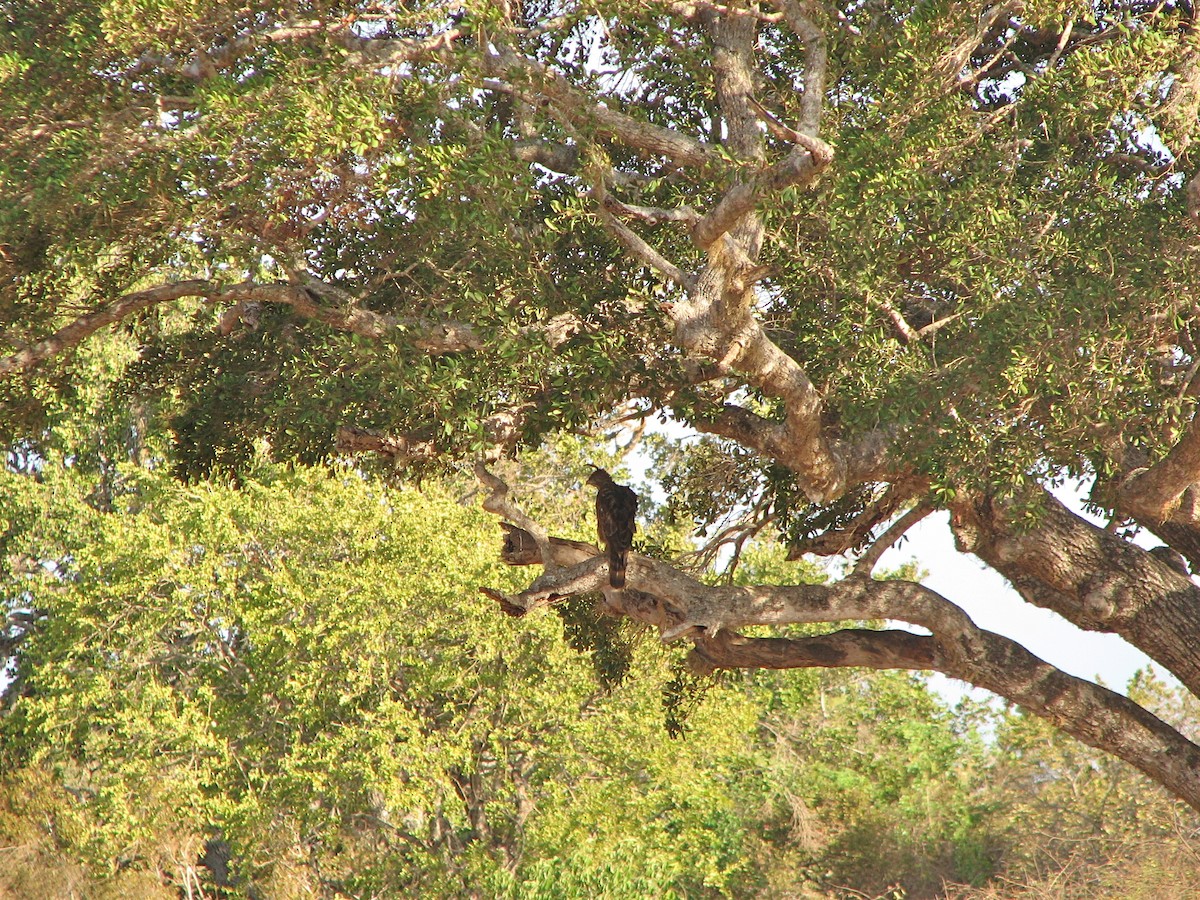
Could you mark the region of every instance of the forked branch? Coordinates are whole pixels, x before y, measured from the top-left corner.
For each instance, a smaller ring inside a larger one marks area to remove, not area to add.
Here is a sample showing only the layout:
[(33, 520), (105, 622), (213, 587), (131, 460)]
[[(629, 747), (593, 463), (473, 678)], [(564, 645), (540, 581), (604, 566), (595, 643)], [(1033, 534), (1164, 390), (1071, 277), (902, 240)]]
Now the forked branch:
[(472, 326), (467, 323), (385, 315), (351, 305), (329, 306), (322, 303), (319, 289), (312, 284), (243, 282), (235, 284), (225, 284), (204, 280), (189, 280), (169, 283), (124, 295), (74, 319), (49, 336), (0, 359), (0, 377), (27, 370), (48, 359), (75, 347), (99, 330), (152, 307), (190, 297), (201, 298), (211, 303), (228, 304), (275, 304), (289, 306), (299, 315), (337, 329), (373, 339), (397, 333), (404, 334), (414, 346), (432, 355), (480, 349), (484, 344)]
[[(763, 667), (858, 666), (938, 671), (992, 691), (1044, 718), (1084, 742), (1126, 760), (1200, 810), (1200, 747), (1126, 697), (1058, 670), (1006, 637), (979, 628), (959, 607), (922, 585), (903, 581), (875, 581), (857, 576), (827, 585), (708, 586), (665, 563), (643, 556), (630, 556), (629, 586), (641, 601), (623, 606), (624, 614), (658, 628), (664, 640), (687, 639), (693, 643), (692, 664), (699, 669)], [(512, 597), (485, 589), (510, 614), (521, 615), (569, 596), (599, 590), (604, 580), (603, 559), (594, 557), (540, 576), (524, 591)], [(931, 636), (850, 628), (815, 637), (748, 638), (736, 632), (747, 626), (896, 619), (927, 628)], [(556, 554), (571, 548), (547, 542)]]

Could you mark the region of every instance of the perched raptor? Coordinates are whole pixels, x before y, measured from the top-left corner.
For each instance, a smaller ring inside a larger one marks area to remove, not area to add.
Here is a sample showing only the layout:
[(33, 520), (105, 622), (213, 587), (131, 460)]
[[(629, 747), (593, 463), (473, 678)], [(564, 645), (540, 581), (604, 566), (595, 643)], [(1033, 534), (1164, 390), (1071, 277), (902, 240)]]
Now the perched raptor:
[(596, 505), (597, 533), (608, 551), (610, 585), (615, 588), (624, 588), (628, 552), (631, 547), (636, 525), (635, 519), (638, 503), (637, 494), (629, 487), (615, 483), (607, 471), (597, 468), (587, 480), (588, 484), (597, 488)]

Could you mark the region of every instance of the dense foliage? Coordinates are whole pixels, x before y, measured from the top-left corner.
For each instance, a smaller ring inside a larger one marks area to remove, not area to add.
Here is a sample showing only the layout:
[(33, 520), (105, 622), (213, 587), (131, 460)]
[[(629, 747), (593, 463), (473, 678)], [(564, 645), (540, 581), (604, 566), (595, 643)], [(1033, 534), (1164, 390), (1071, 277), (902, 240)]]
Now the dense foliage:
[[(511, 579), (494, 562), (495, 526), (440, 488), (382, 489), (349, 470), (328, 473), (257, 465), (240, 486), (182, 486), (167, 474), (123, 466), (112, 509), (97, 511), (94, 484), (80, 471), (51, 460), (39, 475), (5, 474), (6, 596), (41, 623), (21, 645), (0, 721), (0, 891), (18, 898), (202, 896), (644, 897), (885, 895), (932, 896), (950, 885), (1028, 884), (1065, 874), (1083, 891), (1159, 864), (1157, 885), (1176, 877), (1191, 817), (1154, 797), (1130, 769), (1064, 742), (1035, 720), (970, 705), (954, 714), (908, 675), (760, 673), (721, 680), (690, 696), (683, 736), (669, 737), (662, 706), (680, 680), (671, 657), (643, 638), (631, 641), (624, 675), (602, 688), (589, 653), (568, 649), (559, 617), (538, 617), (516, 633), (475, 590), (479, 582)], [(738, 577), (817, 577), (775, 551), (751, 553)], [(1031, 837), (1038, 829), (1059, 836), (1051, 846)]]

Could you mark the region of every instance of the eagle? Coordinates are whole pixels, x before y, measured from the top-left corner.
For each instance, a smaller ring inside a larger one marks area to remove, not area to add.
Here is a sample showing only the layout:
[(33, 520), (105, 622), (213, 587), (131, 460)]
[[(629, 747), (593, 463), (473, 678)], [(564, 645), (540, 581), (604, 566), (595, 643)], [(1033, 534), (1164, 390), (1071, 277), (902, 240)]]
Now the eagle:
[(596, 503), (596, 516), (598, 537), (607, 550), (609, 558), (609, 580), (612, 588), (624, 588), (626, 579), (627, 556), (631, 547), (636, 525), (635, 519), (638, 503), (638, 495), (627, 486), (616, 483), (605, 469), (597, 468), (587, 479), (587, 484), (597, 488)]

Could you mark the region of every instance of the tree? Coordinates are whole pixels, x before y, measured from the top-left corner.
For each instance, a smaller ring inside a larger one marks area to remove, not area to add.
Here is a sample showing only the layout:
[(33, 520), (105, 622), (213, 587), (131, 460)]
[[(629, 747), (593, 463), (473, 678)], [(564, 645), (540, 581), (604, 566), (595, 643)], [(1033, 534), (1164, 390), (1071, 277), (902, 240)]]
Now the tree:
[[(93, 472), (51, 457), (34, 476), (0, 472), (0, 516), (7, 522), (0, 593), (23, 601), (36, 626), (21, 641), (0, 711), (0, 888), (6, 897), (127, 896), (739, 897), (904, 889), (928, 896), (945, 880), (982, 882), (1002, 862), (976, 850), (987, 838), (980, 824), (981, 744), (959, 735), (949, 709), (907, 672), (869, 678), (861, 672), (747, 673), (705, 684), (701, 703), (671, 674), (676, 662), (648, 639), (627, 644), (622, 675), (598, 688), (587, 655), (572, 649), (586, 617), (566, 607), (515, 632), (474, 587), (482, 580), (519, 583), (494, 557), (495, 530), (487, 514), (462, 506), (434, 479), (420, 490), (387, 488), (352, 472), (253, 463), (238, 485), (182, 485), (165, 471), (121, 465), (111, 503), (97, 510)], [(748, 550), (738, 579), (820, 580), (810, 563), (784, 562), (777, 548)], [(682, 741), (662, 729), (664, 684), (694, 705)], [(582, 494), (556, 509), (559, 527), (571, 532), (587, 503)], [(571, 453), (546, 455), (547, 472)]]
[[(697, 668), (845, 666), (937, 670), (996, 692), (1086, 743), (1127, 760), (1175, 795), (1200, 809), (1200, 746), (1131, 699), (1057, 670), (1009, 639), (979, 629), (952, 601), (914, 582), (871, 579), (877, 555), (930, 509), (948, 510), (958, 546), (1000, 571), (1028, 602), (1051, 608), (1082, 628), (1119, 633), (1197, 693), (1197, 590), (1174, 558), (1139, 550), (1129, 533), (1147, 528), (1191, 566), (1200, 565), (1200, 427), (1195, 420), (1198, 165), (1191, 147), (1200, 106), (1200, 50), (1191, 0), (1019, 4), (752, 2), (209, 3), (200, 19), (190, 3), (80, 0), (54, 4), (6, 2), (0, 168), (4, 441), (29, 459), (51, 451), (72, 392), (107, 391), (109, 418), (93, 435), (96, 458), (111, 469), (119, 439), (137, 447), (147, 416), (170, 423), (173, 465), (184, 479), (244, 468), (262, 440), (280, 460), (370, 452), (414, 473), (475, 459), (492, 509), (516, 524), (506, 561), (545, 567), (527, 590), (492, 594), (514, 614), (604, 587), (594, 547), (554, 539), (511, 501), (485, 464), (563, 431), (666, 414), (708, 436), (670, 469), (677, 507), (731, 543), (771, 525), (795, 554), (863, 551), (850, 575), (830, 585), (712, 585), (647, 554), (630, 556), (628, 591), (604, 591), (609, 607), (690, 645)], [(888, 619), (922, 625), (930, 634), (843, 628), (821, 637), (747, 636), (750, 627)], [(1111, 527), (1097, 528), (1064, 507), (1047, 490), (1068, 478), (1084, 481)], [(108, 383), (85, 380), (80, 354), (117, 324)]]
[(0, 720), (0, 837), (9, 851), (0, 862), (0, 892), (7, 896), (356, 896), (728, 896), (757, 878), (742, 847), (750, 835), (729, 807), (739, 773), (753, 771), (755, 698), (728, 691), (722, 716), (694, 722), (691, 741), (676, 743), (661, 727), (661, 685), (671, 661), (650, 642), (641, 642), (627, 661), (637, 676), (600, 691), (585, 655), (568, 647), (556, 616), (516, 634), (474, 586), (485, 579), (515, 582), (495, 558), (495, 531), (487, 514), (455, 502), (440, 485), (391, 490), (351, 473), (257, 464), (240, 485), (181, 485), (168, 474), (124, 465), (113, 509), (101, 512), (89, 500), (92, 477), (55, 459), (47, 462), (40, 483), (25, 475), (0, 473), (8, 558), (27, 561), (0, 580), (5, 597), (23, 597), (37, 626), (23, 640)]

